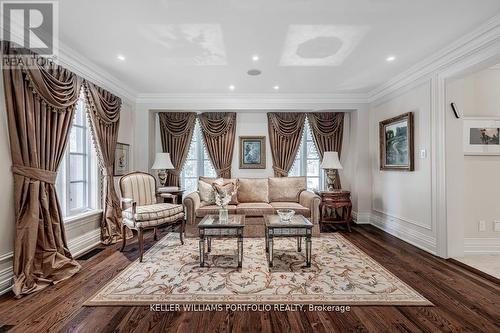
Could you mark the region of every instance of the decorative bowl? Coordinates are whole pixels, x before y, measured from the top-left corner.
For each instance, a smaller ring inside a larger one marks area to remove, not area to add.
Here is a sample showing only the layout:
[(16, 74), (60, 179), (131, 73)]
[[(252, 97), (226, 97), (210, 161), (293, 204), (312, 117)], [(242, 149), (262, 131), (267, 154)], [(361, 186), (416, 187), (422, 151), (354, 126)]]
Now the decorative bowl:
[(279, 209), (278, 208), (277, 213), (279, 216), (281, 221), (288, 222), (291, 220), (295, 213), (295, 211), (291, 209)]

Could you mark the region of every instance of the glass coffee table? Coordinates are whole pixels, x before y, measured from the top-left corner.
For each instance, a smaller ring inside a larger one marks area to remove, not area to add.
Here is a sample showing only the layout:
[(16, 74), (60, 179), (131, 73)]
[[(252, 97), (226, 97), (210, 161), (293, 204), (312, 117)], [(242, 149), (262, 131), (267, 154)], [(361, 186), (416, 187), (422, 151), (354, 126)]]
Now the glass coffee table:
[(302, 252), (302, 238), (305, 237), (306, 267), (311, 267), (312, 237), (312, 232), (313, 224), (308, 219), (301, 215), (294, 215), (290, 221), (282, 221), (278, 215), (264, 215), (265, 223), (265, 232), (266, 252), (268, 256), (269, 266), (273, 267), (273, 239), (277, 237), (292, 237), (297, 239), (297, 246), (298, 252)]
[(219, 215), (207, 215), (198, 223), (199, 235), (199, 243), (200, 267), (204, 267), (205, 263), (205, 239), (207, 244), (207, 253), (211, 253), (211, 241), (213, 237), (218, 238), (232, 238), (237, 239), (238, 255), (238, 267), (242, 267), (243, 253), (243, 234), (245, 215), (229, 215), (227, 221), (220, 221)]

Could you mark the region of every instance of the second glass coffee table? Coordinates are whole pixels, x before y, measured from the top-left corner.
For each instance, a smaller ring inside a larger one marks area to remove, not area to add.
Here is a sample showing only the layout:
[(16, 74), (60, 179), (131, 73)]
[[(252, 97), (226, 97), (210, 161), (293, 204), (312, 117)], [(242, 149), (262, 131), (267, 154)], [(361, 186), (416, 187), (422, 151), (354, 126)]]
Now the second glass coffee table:
[(199, 235), (200, 238), (199, 243), (200, 267), (204, 267), (205, 263), (205, 239), (207, 243), (207, 252), (211, 253), (211, 244), (212, 238), (232, 238), (237, 239), (238, 257), (238, 267), (242, 267), (243, 253), (243, 233), (245, 217), (244, 215), (229, 215), (227, 221), (222, 221), (219, 219), (219, 215), (207, 215), (198, 223)]
[(302, 238), (305, 237), (306, 263), (306, 267), (311, 267), (312, 237), (312, 232), (313, 224), (308, 219), (301, 215), (294, 215), (290, 221), (282, 221), (278, 215), (264, 215), (265, 223), (265, 232), (266, 252), (268, 255), (269, 266), (272, 267), (273, 263), (274, 238), (279, 237), (291, 237), (297, 239), (297, 247), (299, 253), (302, 249)]

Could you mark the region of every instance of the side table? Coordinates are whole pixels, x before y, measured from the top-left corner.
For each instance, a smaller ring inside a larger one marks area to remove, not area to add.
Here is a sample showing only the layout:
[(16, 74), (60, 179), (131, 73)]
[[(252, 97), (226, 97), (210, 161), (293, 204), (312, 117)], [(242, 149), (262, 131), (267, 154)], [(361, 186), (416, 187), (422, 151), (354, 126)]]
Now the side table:
[(185, 190), (179, 189), (158, 188), (157, 193), (157, 197), (161, 198), (162, 201), (166, 203), (167, 199), (171, 199), (172, 204), (182, 204), (182, 196)]
[[(340, 190), (335, 191), (315, 191), (321, 197), (321, 202), (319, 207), (320, 213), (320, 226), (324, 224), (347, 224), (348, 231), (351, 232), (350, 222), (352, 221), (352, 203), (350, 197), (350, 191)], [(330, 213), (326, 212), (330, 209)]]

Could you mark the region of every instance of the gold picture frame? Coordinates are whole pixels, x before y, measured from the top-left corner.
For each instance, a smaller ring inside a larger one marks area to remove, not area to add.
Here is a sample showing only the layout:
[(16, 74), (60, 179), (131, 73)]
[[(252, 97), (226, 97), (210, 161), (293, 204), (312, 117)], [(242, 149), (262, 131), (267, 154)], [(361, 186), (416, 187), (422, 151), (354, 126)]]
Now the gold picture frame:
[(380, 164), (380, 170), (414, 171), (414, 120), (412, 111), (386, 120), (379, 123)]
[(239, 169), (266, 169), (266, 136), (239, 136)]

